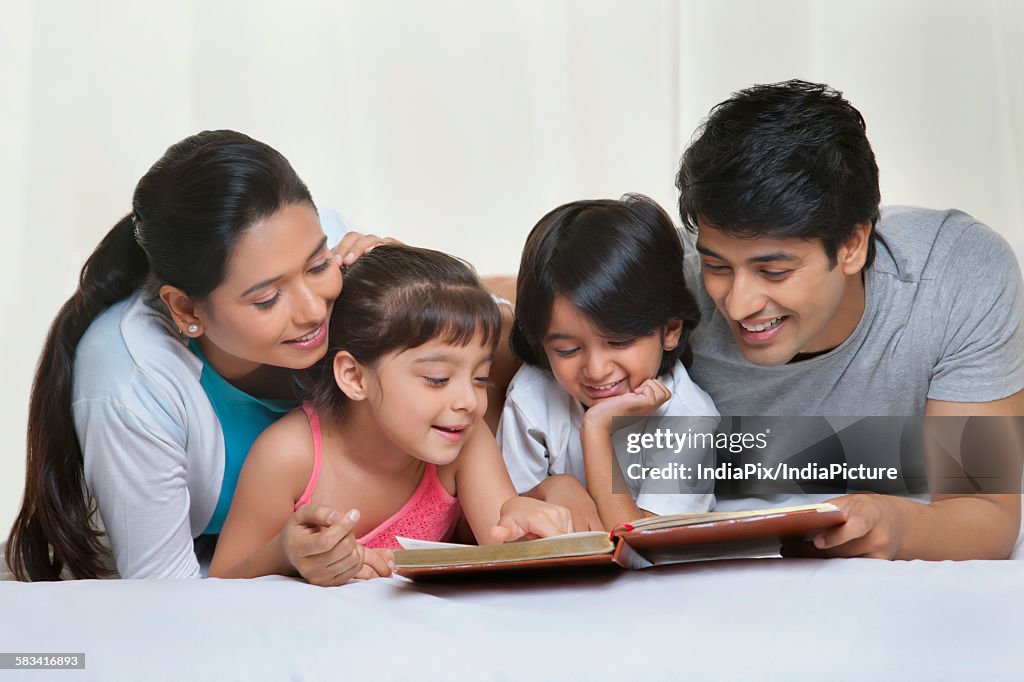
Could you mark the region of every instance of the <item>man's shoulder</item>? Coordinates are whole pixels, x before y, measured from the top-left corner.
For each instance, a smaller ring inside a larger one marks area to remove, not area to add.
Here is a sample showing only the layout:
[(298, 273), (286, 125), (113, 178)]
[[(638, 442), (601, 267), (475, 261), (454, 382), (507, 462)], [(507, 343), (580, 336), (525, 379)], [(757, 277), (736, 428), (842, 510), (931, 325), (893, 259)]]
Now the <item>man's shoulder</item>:
[(874, 267), (877, 272), (892, 275), (901, 281), (917, 283), (925, 279), (948, 279), (957, 272), (969, 272), (990, 262), (992, 258), (1016, 260), (1008, 243), (994, 230), (965, 212), (953, 209), (938, 210), (909, 206), (887, 206), (882, 208), (881, 218), (876, 228), (879, 241)]

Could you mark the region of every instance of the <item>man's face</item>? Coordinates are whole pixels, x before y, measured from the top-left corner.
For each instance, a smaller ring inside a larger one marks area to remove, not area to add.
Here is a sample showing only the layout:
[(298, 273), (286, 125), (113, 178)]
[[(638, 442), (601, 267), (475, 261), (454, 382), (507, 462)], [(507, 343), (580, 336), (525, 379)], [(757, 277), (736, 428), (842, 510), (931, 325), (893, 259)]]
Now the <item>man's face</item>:
[(820, 240), (785, 239), (765, 237), (746, 238), (731, 236), (698, 220), (697, 248), (701, 255), (703, 281), (707, 292), (727, 321), (745, 358), (753, 364), (768, 366), (788, 363), (798, 354), (826, 351), (840, 345), (855, 329), (864, 309), (864, 292), (861, 275), (870, 227), (864, 226), (838, 250), (838, 264), (832, 268)]

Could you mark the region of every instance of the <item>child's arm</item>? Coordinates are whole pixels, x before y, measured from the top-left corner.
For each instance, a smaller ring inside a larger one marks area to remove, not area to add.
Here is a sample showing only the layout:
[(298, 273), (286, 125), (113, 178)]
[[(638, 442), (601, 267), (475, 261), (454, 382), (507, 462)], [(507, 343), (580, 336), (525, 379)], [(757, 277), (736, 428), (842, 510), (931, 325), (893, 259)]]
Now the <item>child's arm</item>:
[(611, 428), (598, 426), (584, 419), (580, 434), (586, 467), (587, 488), (595, 502), (598, 513), (605, 530), (611, 530), (622, 523), (653, 515), (640, 509), (629, 492), (617, 493), (613, 490), (628, 490), (619, 468), (615, 461), (611, 438)]
[(613, 490), (628, 490), (614, 456), (612, 441), (612, 417), (617, 416), (645, 416), (650, 414), (671, 397), (671, 393), (662, 383), (654, 379), (649, 379), (632, 392), (602, 401), (587, 410), (581, 425), (580, 435), (585, 464), (587, 487), (596, 504), (598, 512), (606, 530), (610, 530), (622, 523), (653, 515), (638, 508), (629, 492), (617, 493)]
[(573, 526), (576, 531), (597, 530), (603, 529), (595, 504), (586, 490), (571, 474), (550, 474), (548, 449), (543, 430), (532, 423), (514, 398), (510, 397), (504, 404), (497, 432), (497, 441), (509, 475), (515, 487), (522, 495), (568, 508), (572, 517)]
[(266, 575), (300, 575), (309, 582), (320, 585), (341, 584), (363, 571), (364, 561), (373, 561), (384, 576), (390, 573), (385, 558), (373, 553), (367, 559), (352, 530), (359, 517), (357, 509), (344, 514), (323, 505), (306, 505), (293, 513), (294, 500), (304, 487), (312, 467), (311, 443), (304, 453), (297, 443), (303, 443), (303, 433), (308, 440), (308, 429), (303, 422), (289, 415), (267, 429), (252, 446), (242, 470), (229, 513), (224, 525), (209, 572), (210, 577), (233, 578), (248, 578)]
[(523, 493), (524, 496), (529, 497), (565, 507), (570, 511), (574, 531), (604, 530), (604, 526), (598, 513), (596, 505), (593, 499), (582, 484), (572, 474), (555, 474), (548, 477), (530, 490)]
[(467, 520), (479, 544), (499, 543), (530, 536), (544, 537), (572, 531), (571, 515), (567, 509), (535, 499), (517, 496), (491, 432), (482, 424), (477, 424), (455, 463), (456, 491)]

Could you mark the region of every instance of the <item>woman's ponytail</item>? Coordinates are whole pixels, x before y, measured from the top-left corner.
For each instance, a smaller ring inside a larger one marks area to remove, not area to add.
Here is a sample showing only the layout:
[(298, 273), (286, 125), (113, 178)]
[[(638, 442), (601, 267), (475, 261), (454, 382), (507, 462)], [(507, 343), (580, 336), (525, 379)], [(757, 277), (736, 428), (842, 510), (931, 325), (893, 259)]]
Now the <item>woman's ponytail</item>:
[(71, 408), (74, 359), (78, 343), (93, 320), (110, 305), (129, 296), (144, 283), (149, 273), (148, 257), (137, 242), (134, 218), (130, 214), (116, 224), (91, 255), (81, 271), (78, 290), (61, 308), (49, 330), (32, 385), (28, 422), (26, 482), (22, 507), (15, 521), (4, 557), (18, 580), (58, 580), (65, 569), (75, 578), (96, 578), (110, 574), (101, 533), (90, 522), (96, 506), (85, 487), (82, 452), (76, 433)]

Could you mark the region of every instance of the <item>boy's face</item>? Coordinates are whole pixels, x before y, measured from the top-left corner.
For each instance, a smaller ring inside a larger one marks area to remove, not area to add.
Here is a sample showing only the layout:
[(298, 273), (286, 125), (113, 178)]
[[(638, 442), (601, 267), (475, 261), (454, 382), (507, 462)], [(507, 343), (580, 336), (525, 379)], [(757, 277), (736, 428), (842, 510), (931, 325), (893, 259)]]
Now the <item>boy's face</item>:
[(590, 318), (563, 296), (557, 294), (553, 301), (550, 323), (543, 342), (543, 348), (553, 375), (565, 391), (587, 408), (601, 401), (633, 391), (645, 381), (657, 377), (664, 350), (674, 348), (680, 341), (682, 324), (676, 320), (646, 336), (609, 337), (596, 328)]
[(697, 248), (700, 253), (704, 287), (728, 323), (745, 358), (752, 363), (765, 366), (783, 365), (799, 354), (825, 351), (840, 345), (856, 328), (864, 309), (864, 290), (861, 277), (870, 230), (870, 225), (858, 226), (853, 237), (839, 247), (836, 265), (831, 268), (821, 240), (783, 239), (764, 237), (746, 238), (729, 235), (698, 220)]

